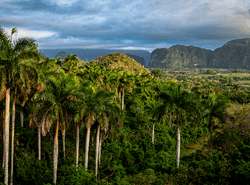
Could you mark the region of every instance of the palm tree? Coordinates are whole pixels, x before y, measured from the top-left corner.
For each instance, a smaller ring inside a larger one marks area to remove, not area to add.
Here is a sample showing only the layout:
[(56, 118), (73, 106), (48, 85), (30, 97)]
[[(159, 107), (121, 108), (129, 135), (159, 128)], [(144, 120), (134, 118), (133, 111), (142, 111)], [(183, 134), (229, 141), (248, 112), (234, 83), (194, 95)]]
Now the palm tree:
[[(159, 109), (158, 111), (159, 107), (161, 112), (162, 110), (160, 105), (160, 101), (156, 101), (155, 98), (155, 96), (153, 96), (151, 100), (150, 98), (146, 103), (145, 109), (146, 115), (146, 116), (150, 116), (151, 119), (149, 119), (153, 122), (152, 131), (152, 142), (154, 145), (155, 131), (155, 124), (157, 120), (160, 120), (159, 113), (158, 115)], [(167, 115), (167, 112), (166, 113)]]
[(60, 123), (62, 124), (65, 120), (65, 110), (72, 108), (69, 106), (75, 106), (69, 102), (73, 100), (71, 100), (71, 92), (73, 91), (74, 87), (71, 85), (75, 83), (74, 80), (74, 76), (67, 76), (61, 69), (58, 76), (60, 80), (54, 79), (52, 79), (48, 80), (46, 87), (43, 92), (38, 92), (34, 97), (34, 101), (41, 104), (36, 113), (37, 117), (40, 112), (44, 112), (42, 116), (42, 120), (40, 124), (45, 120), (47, 120), (44, 122), (56, 122), (56, 127), (54, 139), (53, 164), (54, 172), (53, 179), (53, 183), (56, 183), (57, 179), (57, 174), (58, 152), (58, 134)]
[[(20, 94), (18, 95), (20, 102), (21, 108), (20, 106), (21, 127), (23, 127), (23, 114), (22, 110), (25, 104), (28, 99), (33, 99), (34, 94), (38, 91), (43, 91), (45, 87), (46, 82), (47, 82), (57, 76), (60, 69), (58, 70), (56, 66), (56, 62), (60, 61), (60, 56), (57, 60), (51, 59), (49, 59), (44, 56), (40, 56), (40, 60), (38, 61), (33, 61), (28, 63), (27, 66), (34, 70), (32, 71), (37, 71), (38, 76), (35, 76), (32, 72), (33, 76), (29, 75), (26, 84), (20, 88)], [(51, 120), (47, 119), (47, 123), (44, 116), (44, 118), (42, 118), (35, 114), (36, 110), (36, 109), (33, 108), (40, 108), (41, 104), (42, 103), (35, 104), (34, 101), (32, 105), (31, 103), (31, 110), (29, 122), (29, 126), (32, 127), (37, 127), (38, 131), (38, 160), (41, 160), (41, 135), (46, 136), (47, 132), (49, 132), (49, 130), (52, 124)], [(28, 80), (31, 79), (33, 80)]]
[(163, 91), (157, 96), (161, 102), (156, 108), (155, 115), (158, 119), (163, 118), (167, 116), (167, 114), (170, 114), (173, 122), (176, 125), (177, 129), (177, 134), (176, 155), (176, 162), (177, 168), (179, 168), (180, 158), (180, 128), (186, 121), (186, 116), (187, 112), (192, 110), (192, 108), (191, 95), (185, 90), (184, 89), (182, 84), (173, 84), (175, 85), (167, 86), (161, 90)]
[(14, 94), (12, 106), (12, 127), (11, 142), (11, 169), (10, 184), (13, 184), (13, 175), (14, 159), (14, 141), (15, 125), (15, 108), (16, 98), (16, 94)]
[(102, 85), (103, 89), (105, 89), (109, 91), (114, 91), (116, 93), (115, 100), (117, 100), (119, 87), (119, 79), (122, 75), (122, 69), (120, 68), (115, 68), (111, 70), (109, 68), (106, 72), (106, 73), (103, 74), (103, 77), (101, 83), (102, 81)]
[(81, 76), (84, 80), (88, 80), (92, 82), (93, 83), (97, 83), (98, 85), (99, 80), (102, 76), (102, 71), (106, 70), (105, 69), (105, 67), (100, 65), (93, 62), (93, 63), (90, 64), (85, 66), (84, 69), (85, 70), (81, 73), (77, 75)]
[(125, 89), (129, 91), (133, 90), (132, 89), (133, 83), (132, 75), (130, 75), (126, 72), (124, 72), (121, 77), (118, 77), (118, 84), (119, 94), (121, 97), (121, 108), (123, 111), (124, 107), (124, 101), (125, 93)]
[(64, 61), (63, 68), (67, 74), (70, 73), (76, 74), (77, 68), (80, 61), (77, 57), (76, 53), (75, 55), (73, 55), (70, 54), (66, 56)]
[(41, 85), (42, 83), (40, 79), (40, 74), (36, 68), (36, 62), (34, 61), (28, 61), (20, 64), (21, 74), (16, 76), (17, 81), (18, 80), (16, 84), (18, 96), (20, 103), (20, 117), (21, 127), (23, 127), (24, 126), (23, 121), (24, 116), (23, 109), (28, 99), (29, 99), (35, 94), (37, 90), (42, 90)]
[(210, 93), (208, 98), (204, 100), (203, 101), (204, 107), (205, 105), (204, 115), (208, 120), (208, 126), (210, 133), (210, 149), (211, 155), (213, 152), (213, 131), (215, 126), (216, 120), (223, 121), (227, 115), (225, 111), (226, 111), (227, 105), (226, 101), (221, 98), (220, 98), (214, 93)]
[(89, 143), (91, 126), (96, 122), (98, 123), (97, 137), (96, 152), (96, 156), (97, 156), (96, 160), (98, 160), (99, 143), (100, 139), (99, 140), (100, 130), (101, 126), (112, 116), (117, 115), (118, 110), (119, 110), (115, 103), (113, 102), (115, 94), (115, 93), (110, 92), (97, 88), (93, 86), (89, 88), (85, 95), (85, 97), (82, 101), (76, 115), (75, 120), (76, 122), (81, 120), (85, 122), (87, 131), (86, 137), (85, 154), (85, 170), (89, 169), (88, 168), (88, 159)]
[(140, 93), (140, 95), (143, 99), (147, 99), (151, 97), (153, 94), (153, 92), (152, 85), (156, 83), (156, 79), (152, 77), (149, 73), (143, 73), (140, 75), (136, 75), (135, 78), (136, 79), (135, 82), (135, 88), (133, 90), (134, 93), (134, 90)]
[(83, 121), (80, 121), (76, 123), (76, 167), (78, 167), (79, 153), (79, 138), (80, 140), (79, 132), (82, 127), (83, 123), (84, 125)]
[(8, 185), (8, 162), (9, 140), (9, 118), (10, 96), (10, 90), (13, 85), (14, 79), (14, 75), (21, 72), (20, 69), (20, 65), (19, 65), (22, 60), (34, 59), (39, 57), (39, 53), (37, 49), (37, 46), (34, 39), (30, 38), (23, 38), (19, 39), (12, 44), (12, 38), (13, 34), (18, 30), (15, 28), (12, 29), (11, 36), (8, 35), (5, 30), (0, 27), (0, 68), (2, 72), (1, 84), (5, 84), (6, 89), (5, 102), (6, 102), (5, 106), (5, 114), (4, 137), (4, 156), (5, 166), (4, 164), (5, 172), (4, 183)]
[(58, 68), (58, 71), (62, 68), (63, 62), (61, 59), (61, 57), (58, 57), (55, 62)]
[(52, 121), (47, 119), (46, 121), (46, 114), (40, 115), (42, 114), (36, 114), (37, 108), (39, 109), (40, 108), (40, 104), (39, 103), (37, 104), (33, 103), (31, 108), (31, 112), (29, 122), (29, 126), (31, 127), (36, 126), (38, 129), (38, 160), (41, 160), (41, 135), (46, 136), (47, 132), (49, 132), (50, 128), (52, 124)]
[(241, 86), (238, 84), (233, 84), (233, 89), (235, 89), (236, 93), (237, 94)]
[(97, 118), (96, 119), (98, 123), (96, 139), (96, 150), (95, 169), (95, 175), (99, 174), (98, 173), (98, 167), (100, 163), (101, 157), (102, 134), (101, 135), (100, 129), (104, 130), (106, 134), (109, 126), (109, 122), (119, 122), (119, 116), (120, 112), (118, 104), (117, 105), (114, 101), (115, 93), (106, 91), (99, 91), (100, 96), (98, 97), (103, 100), (99, 104), (99, 114)]
[[(78, 89), (77, 87), (73, 92), (74, 97), (74, 101), (78, 103), (86, 101), (85, 100), (85, 92), (88, 91), (88, 88), (94, 88), (93, 84), (89, 81), (87, 81), (83, 83), (80, 83), (80, 85), (78, 85)], [(76, 119), (74, 119), (75, 124), (76, 128), (76, 167), (78, 167), (79, 151), (79, 138), (80, 140), (79, 132), (82, 127), (84, 123), (83, 120), (76, 121)], [(77, 107), (74, 112), (76, 112), (78, 111), (78, 107)], [(76, 114), (73, 115), (76, 117)]]
[(227, 86), (230, 94), (230, 90), (233, 85), (234, 84), (228, 83)]
[(42, 58), (41, 56), (39, 62), (35, 63), (35, 65), (36, 69), (39, 71), (41, 81), (44, 82), (50, 78), (52, 77), (52, 78), (60, 71), (58, 70), (60, 66), (58, 68), (57, 64), (58, 66), (58, 61), (59, 59), (55, 60), (57, 59), (52, 59), (46, 58), (44, 55)]
[[(30, 89), (32, 88), (29, 86), (33, 84), (29, 82), (32, 77), (33, 83), (38, 81), (37, 80), (38, 74), (37, 76), (36, 70), (29, 70), (32, 68), (30, 68), (24, 64), (20, 64), (20, 66), (19, 67), (21, 72), (15, 74), (14, 76), (15, 82), (12, 83), (14, 93), (13, 94), (12, 113), (12, 126), (11, 145), (11, 180), (10, 184), (14, 183), (13, 182), (13, 176), (14, 158), (13, 160), (14, 152), (14, 144), (15, 124), (15, 113), (16, 99), (19, 98), (20, 100), (21, 105), (25, 104), (26, 100), (26, 98), (24, 99), (21, 98), (25, 96), (24, 94), (31, 93)], [(25, 92), (25, 89), (29, 89), (27, 90)]]

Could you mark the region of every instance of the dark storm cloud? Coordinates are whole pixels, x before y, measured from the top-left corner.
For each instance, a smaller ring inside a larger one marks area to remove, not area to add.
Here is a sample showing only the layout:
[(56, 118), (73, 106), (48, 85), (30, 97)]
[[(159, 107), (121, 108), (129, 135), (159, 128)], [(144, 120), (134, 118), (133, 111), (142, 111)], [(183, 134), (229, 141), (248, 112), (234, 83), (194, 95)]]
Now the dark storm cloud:
[(226, 42), (233, 39), (250, 37), (250, 25), (249, 2), (242, 0), (233, 0), (229, 1), (223, 0), (180, 0), (176, 1), (172, 0), (122, 0), (124, 1), (98, 0), (86, 1), (74, 0), (70, 1), (64, 0), (4, 0), (0, 2), (0, 26), (10, 30), (13, 27), (17, 27), (21, 36), (28, 34), (36, 38), (40, 47), (46, 48), (55, 47), (112, 48), (147, 48), (151, 50), (156, 47), (168, 47), (175, 44), (194, 45), (211, 49), (221, 46)]

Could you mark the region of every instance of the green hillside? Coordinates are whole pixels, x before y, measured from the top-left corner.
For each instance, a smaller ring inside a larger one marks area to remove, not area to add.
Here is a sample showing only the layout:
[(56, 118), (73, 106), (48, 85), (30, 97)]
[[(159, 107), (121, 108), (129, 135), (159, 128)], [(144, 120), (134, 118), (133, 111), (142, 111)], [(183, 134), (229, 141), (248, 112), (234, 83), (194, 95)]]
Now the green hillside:
[(100, 57), (93, 61), (94, 62), (98, 64), (104, 65), (107, 68), (111, 69), (120, 67), (122, 69), (126, 71), (131, 74), (141, 74), (145, 72), (148, 73), (150, 72), (140, 64), (133, 59), (124, 54), (120, 53), (113, 53), (115, 54), (110, 54), (103, 56)]

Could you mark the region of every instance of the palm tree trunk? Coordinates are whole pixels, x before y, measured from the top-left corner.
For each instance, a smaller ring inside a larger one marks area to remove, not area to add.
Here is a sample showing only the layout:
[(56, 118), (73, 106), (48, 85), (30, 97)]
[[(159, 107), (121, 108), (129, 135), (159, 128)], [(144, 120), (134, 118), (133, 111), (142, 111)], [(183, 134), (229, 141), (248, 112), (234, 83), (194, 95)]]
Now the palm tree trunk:
[(180, 158), (180, 127), (178, 123), (177, 126), (177, 139), (176, 154), (176, 162), (177, 168), (179, 168)]
[(95, 167), (95, 174), (97, 177), (98, 171), (98, 163), (99, 153), (99, 149), (100, 135), (100, 122), (98, 125), (96, 137), (96, 152)]
[(57, 172), (58, 156), (58, 139), (59, 123), (59, 119), (57, 119), (56, 132), (55, 131), (54, 145), (53, 160), (53, 174), (54, 172), (53, 177), (53, 183), (57, 184), (56, 183), (57, 179)]
[(14, 184), (13, 183), (13, 172), (14, 156), (14, 141), (15, 125), (15, 109), (16, 95), (14, 95), (12, 107), (12, 128), (11, 143), (11, 170), (10, 185)]
[(101, 153), (102, 139), (102, 131), (100, 134), (99, 148), (99, 154), (98, 158), (99, 162), (98, 161), (100, 167), (101, 161)]
[(20, 109), (20, 117), (21, 127), (23, 127), (23, 116), (24, 118), (23, 113), (23, 106), (21, 106)]
[(62, 134), (63, 148), (63, 152), (64, 160), (66, 156), (65, 151), (65, 134), (66, 136), (65, 132), (65, 130)]
[[(5, 130), (4, 132), (5, 125), (4, 127), (5, 123), (6, 122), (1, 123), (3, 124), (3, 134), (2, 132), (3, 136), (3, 143), (5, 143), (5, 136), (4, 134)], [(2, 167), (4, 170), (4, 166), (5, 162), (4, 163), (5, 159), (5, 153), (3, 152), (3, 156)], [(3, 151), (5, 151), (4, 148), (3, 149)], [(4, 147), (6, 146), (2, 146)]]
[(76, 133), (76, 167), (78, 167), (78, 163), (79, 153), (79, 124), (77, 124), (76, 127), (77, 128)]
[(155, 126), (155, 122), (153, 123), (152, 134), (152, 142), (154, 145), (154, 136)]
[(9, 151), (9, 116), (10, 100), (10, 88), (7, 88), (6, 92), (5, 107), (5, 118), (4, 135), (4, 164), (5, 162), (4, 166), (5, 170), (4, 168), (4, 184), (8, 184), (8, 163), (9, 159), (8, 161)]
[(122, 104), (121, 108), (123, 111), (124, 107), (124, 93), (121, 93), (122, 99)]
[(87, 171), (88, 167), (88, 156), (89, 146), (90, 134), (90, 130), (91, 126), (89, 124), (87, 127), (86, 141), (85, 148), (85, 171)]
[(41, 126), (43, 125), (39, 126), (38, 127), (38, 159), (41, 160)]

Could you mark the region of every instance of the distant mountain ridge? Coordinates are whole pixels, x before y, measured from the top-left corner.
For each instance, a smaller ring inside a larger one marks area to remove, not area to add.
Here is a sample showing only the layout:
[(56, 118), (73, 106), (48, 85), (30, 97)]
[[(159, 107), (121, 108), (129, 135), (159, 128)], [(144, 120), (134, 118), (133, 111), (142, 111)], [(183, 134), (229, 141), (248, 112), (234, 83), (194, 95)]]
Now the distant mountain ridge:
[(146, 66), (149, 62), (151, 53), (149, 51), (143, 50), (129, 50), (115, 49), (111, 50), (107, 49), (40, 49), (40, 51), (44, 53), (47, 57), (52, 58), (56, 58), (57, 54), (60, 52), (65, 52), (68, 56), (68, 54), (72, 54), (72, 55), (76, 54), (80, 60), (82, 60), (89, 61), (89, 62), (98, 58), (105, 55), (115, 53), (119, 53), (128, 54), (141, 57), (144, 59)]
[(191, 67), (194, 66), (207, 67), (207, 64), (213, 51), (192, 46), (187, 47), (183, 45), (174, 45), (168, 49), (166, 48), (162, 48), (154, 50), (151, 55), (151, 59), (149, 65), (149, 67), (158, 68), (169, 68), (173, 66), (187, 66)]
[(246, 39), (239, 39), (230, 41), (225, 44), (221, 47), (214, 50), (213, 55), (210, 60), (208, 65), (211, 67), (222, 68), (235, 68), (246, 69), (250, 69), (250, 38)]
[(198, 47), (193, 46), (175, 45), (169, 48), (170, 49), (164, 48), (159, 48), (154, 50), (151, 55), (150, 62), (148, 67), (157, 68), (168, 68), (176, 66), (185, 66), (193, 67), (191, 66), (202, 67), (220, 68), (243, 69), (250, 69), (250, 37), (245, 39), (238, 39), (230, 41), (225, 44), (221, 47), (214, 50), (215, 51), (205, 49)]
[(55, 58), (60, 51), (64, 55), (63, 51), (67, 54), (77, 54), (78, 58), (81, 60), (91, 61), (108, 54), (117, 53), (121, 53), (126, 54), (130, 57), (134, 59), (142, 65), (152, 68), (168, 68), (180, 66), (185, 67), (201, 67), (220, 68), (243, 69), (250, 69), (250, 37), (245, 39), (238, 39), (232, 40), (228, 42), (221, 47), (214, 50), (214, 51), (193, 46), (175, 45), (169, 48), (157, 48), (151, 53), (145, 50), (122, 50), (116, 49), (112, 50), (106, 49), (40, 49), (44, 54), (50, 58)]

